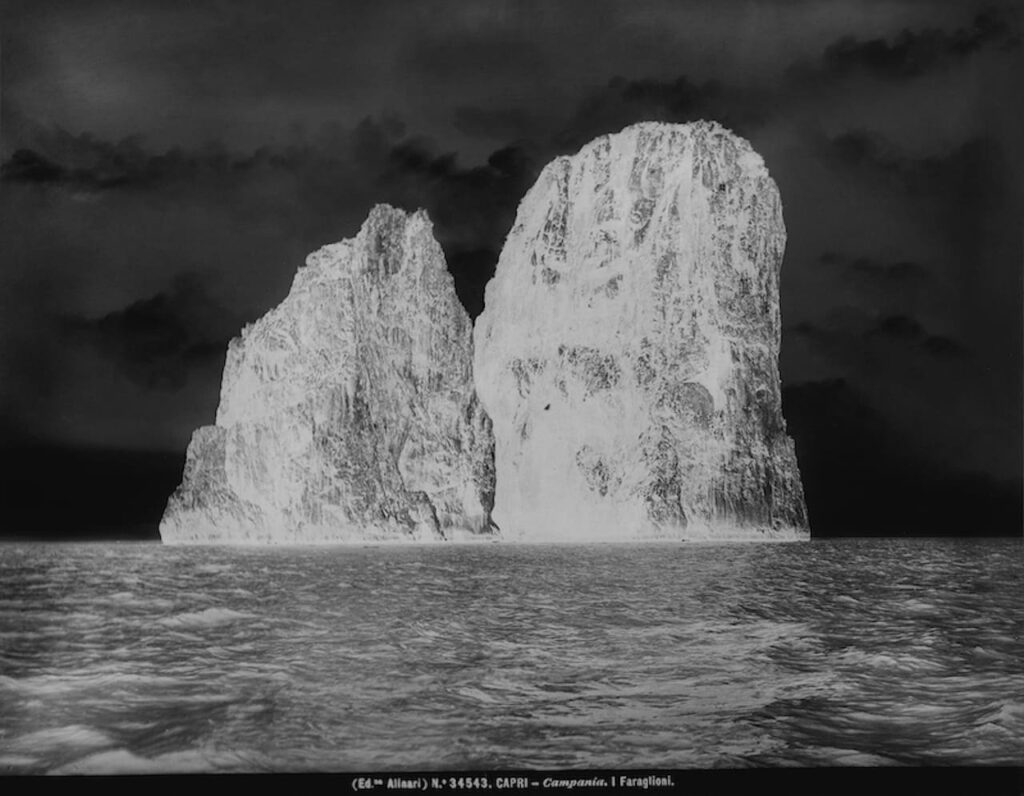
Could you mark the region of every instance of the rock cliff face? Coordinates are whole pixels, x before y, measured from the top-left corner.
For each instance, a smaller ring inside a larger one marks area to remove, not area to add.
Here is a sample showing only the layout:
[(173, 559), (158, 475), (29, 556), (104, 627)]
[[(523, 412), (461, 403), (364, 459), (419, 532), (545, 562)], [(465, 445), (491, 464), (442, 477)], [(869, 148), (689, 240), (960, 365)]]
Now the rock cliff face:
[(286, 543), (445, 539), (489, 532), (494, 483), (492, 424), (476, 398), (471, 375), (472, 329), (426, 215), (377, 206), (355, 238), (324, 247), (310, 256), (297, 274), (286, 300), (235, 338), (229, 347), (215, 426), (197, 429), (189, 446), (183, 482), (170, 499), (159, 529), (164, 542), (263, 542)]
[(497, 488), (493, 515), (505, 538), (531, 540), (807, 538), (806, 510), (793, 444), (784, 431), (777, 364), (780, 340), (779, 273), (786, 239), (779, 194), (762, 161), (747, 143), (714, 123), (686, 125), (640, 124), (595, 140), (573, 157), (560, 157), (548, 165), (522, 201), (475, 328), (474, 376), (480, 398), (495, 427)]

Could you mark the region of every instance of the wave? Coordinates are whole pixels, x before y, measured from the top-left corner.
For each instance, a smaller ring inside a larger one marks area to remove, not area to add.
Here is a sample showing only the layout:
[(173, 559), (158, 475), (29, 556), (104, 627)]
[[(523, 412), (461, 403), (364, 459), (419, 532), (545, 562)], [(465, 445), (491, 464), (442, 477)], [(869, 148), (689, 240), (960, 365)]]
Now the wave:
[(169, 627), (187, 627), (192, 628), (217, 626), (237, 621), (256, 618), (253, 614), (235, 611), (227, 608), (215, 608), (211, 607), (197, 612), (182, 613), (160, 619), (157, 623)]
[(76, 724), (35, 731), (3, 742), (0, 749), (7, 753), (38, 753), (59, 748), (97, 748), (112, 745), (113, 741), (107, 735), (91, 727)]
[(112, 686), (124, 687), (128, 685), (173, 687), (181, 685), (181, 681), (175, 678), (156, 675), (145, 675), (128, 672), (106, 671), (78, 674), (54, 675), (40, 675), (22, 678), (0, 675), (0, 689), (32, 696), (51, 696), (93, 688), (104, 688)]
[(206, 773), (218, 771), (228, 771), (257, 770), (253, 762), (238, 754), (210, 753), (199, 750), (189, 750), (166, 753), (155, 757), (143, 757), (125, 749), (121, 748), (104, 751), (89, 755), (54, 769), (50, 773), (56, 775), (151, 774), (175, 774)]

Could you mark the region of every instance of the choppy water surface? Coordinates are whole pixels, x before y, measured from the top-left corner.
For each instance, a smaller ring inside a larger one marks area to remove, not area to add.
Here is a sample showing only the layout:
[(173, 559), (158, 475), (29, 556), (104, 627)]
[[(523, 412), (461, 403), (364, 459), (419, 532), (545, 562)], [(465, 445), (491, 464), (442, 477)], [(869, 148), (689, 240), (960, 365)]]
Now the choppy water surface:
[(769, 545), (450, 546), (355, 548), (168, 548), (155, 544), (0, 545), (0, 772), (315, 771), (422, 769), (931, 764), (1024, 764), (1024, 551), (1021, 541), (841, 540)]

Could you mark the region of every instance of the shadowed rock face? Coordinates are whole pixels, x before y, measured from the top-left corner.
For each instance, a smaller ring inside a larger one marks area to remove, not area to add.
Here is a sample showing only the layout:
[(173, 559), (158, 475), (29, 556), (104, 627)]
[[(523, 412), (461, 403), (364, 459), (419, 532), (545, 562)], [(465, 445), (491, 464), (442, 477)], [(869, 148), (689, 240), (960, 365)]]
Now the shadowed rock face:
[(442, 539), (489, 532), (494, 483), (492, 426), (476, 397), (471, 376), (472, 326), (458, 299), (428, 218), (422, 211), (411, 215), (387, 206), (377, 206), (355, 238), (324, 247), (310, 256), (297, 274), (286, 300), (231, 341), (215, 426), (197, 429), (189, 446), (183, 482), (170, 499), (159, 529), (164, 542), (264, 542), (283, 543)]
[(714, 123), (686, 125), (640, 124), (595, 140), (576, 155), (551, 162), (522, 201), (475, 327), (474, 375), (481, 400), (495, 425), (497, 488), (493, 517), (507, 539), (552, 540), (671, 538), (807, 538), (806, 509), (792, 441), (785, 433), (777, 365), (780, 339), (779, 274), (786, 239), (779, 194), (761, 159), (747, 143)]

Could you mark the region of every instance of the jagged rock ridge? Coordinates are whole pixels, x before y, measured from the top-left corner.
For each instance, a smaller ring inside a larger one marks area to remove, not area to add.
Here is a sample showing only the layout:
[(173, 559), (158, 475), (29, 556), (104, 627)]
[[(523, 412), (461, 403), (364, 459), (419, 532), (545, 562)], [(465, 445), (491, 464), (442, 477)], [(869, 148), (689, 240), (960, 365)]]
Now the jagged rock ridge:
[(448, 539), (493, 532), (489, 516), (494, 494), (493, 443), (490, 421), (476, 398), (472, 378), (472, 324), (457, 297), (429, 219), (423, 211), (411, 215), (384, 205), (375, 207), (355, 238), (324, 247), (307, 258), (284, 301), (242, 332), (229, 346), (215, 425), (197, 429), (189, 445), (183, 482), (170, 499), (159, 529), (164, 542), (261, 542), (286, 543)]
[(493, 516), (506, 538), (530, 540), (681, 538), (807, 538), (806, 510), (794, 449), (781, 413), (778, 362), (780, 338), (779, 275), (786, 237), (779, 194), (761, 159), (748, 144), (715, 123), (683, 125), (643, 123), (591, 142), (577, 154), (550, 162), (521, 203), (476, 324), (474, 372), (478, 393), (495, 426), (497, 488)]

